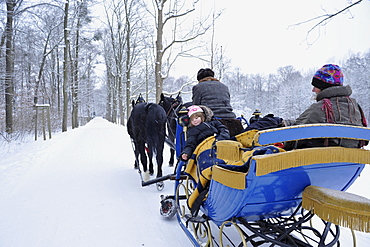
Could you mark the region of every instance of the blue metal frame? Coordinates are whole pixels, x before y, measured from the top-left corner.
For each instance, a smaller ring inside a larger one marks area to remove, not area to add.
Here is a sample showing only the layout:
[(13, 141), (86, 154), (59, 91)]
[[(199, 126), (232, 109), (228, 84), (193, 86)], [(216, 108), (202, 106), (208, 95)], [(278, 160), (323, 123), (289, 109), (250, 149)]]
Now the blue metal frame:
[[(186, 226), (181, 219), (181, 217), (179, 213), (177, 211), (176, 215), (178, 222), (180, 226), (186, 234), (195, 247), (200, 247), (200, 246), (197, 241)], [(174, 195), (176, 198), (177, 190), (177, 189), (180, 183), (180, 176), (183, 174), (182, 171), (186, 164), (185, 162), (181, 161), (178, 164), (177, 168), (176, 166), (176, 177), (174, 189)]]
[(183, 127), (177, 123), (176, 134), (176, 140), (175, 138), (176, 144), (176, 156), (179, 157), (182, 151), (185, 146), (186, 143), (185, 138), (185, 133), (183, 131)]

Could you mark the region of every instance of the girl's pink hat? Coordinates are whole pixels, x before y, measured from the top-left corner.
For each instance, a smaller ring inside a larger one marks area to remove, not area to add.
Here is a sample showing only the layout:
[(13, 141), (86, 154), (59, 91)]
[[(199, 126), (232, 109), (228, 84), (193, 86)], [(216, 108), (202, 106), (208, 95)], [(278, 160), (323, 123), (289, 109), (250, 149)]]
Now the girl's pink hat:
[(196, 105), (191, 105), (193, 106), (189, 106), (188, 109), (188, 116), (191, 117), (191, 115), (195, 114), (193, 113), (203, 112), (203, 110), (201, 109), (202, 108)]

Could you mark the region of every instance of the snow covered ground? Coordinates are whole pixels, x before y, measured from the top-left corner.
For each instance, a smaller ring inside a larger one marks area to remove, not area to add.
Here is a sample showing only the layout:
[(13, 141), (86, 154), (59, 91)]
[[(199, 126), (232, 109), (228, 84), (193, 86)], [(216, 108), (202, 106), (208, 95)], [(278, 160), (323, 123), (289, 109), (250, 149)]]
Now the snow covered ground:
[[(173, 181), (166, 181), (164, 191), (157, 191), (155, 185), (141, 188), (141, 182), (137, 171), (133, 169), (134, 158), (130, 140), (125, 127), (113, 124), (101, 118), (96, 118), (85, 126), (57, 134), (51, 140), (25, 143), (19, 146), (2, 146), (0, 165), (0, 247), (7, 247), (117, 247), (135, 247), (192, 246), (191, 243), (178, 225), (176, 219), (166, 220), (159, 215), (159, 198), (161, 194), (173, 194)], [(351, 188), (350, 192), (370, 198), (370, 168), (366, 167), (361, 176)], [(362, 247), (369, 246), (370, 234), (357, 233), (357, 246)], [(353, 246), (351, 236), (348, 229), (343, 229), (341, 237), (341, 246)], [(166, 146), (164, 174), (172, 173), (172, 168), (167, 166), (169, 150)]]

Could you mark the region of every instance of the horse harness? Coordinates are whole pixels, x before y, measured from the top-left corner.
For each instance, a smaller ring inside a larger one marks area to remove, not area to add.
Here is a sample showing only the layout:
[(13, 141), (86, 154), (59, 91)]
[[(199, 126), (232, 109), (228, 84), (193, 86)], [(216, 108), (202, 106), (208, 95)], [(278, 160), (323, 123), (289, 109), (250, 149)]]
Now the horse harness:
[(178, 109), (181, 105), (179, 100), (177, 99), (175, 99), (173, 103), (170, 104), (170, 107), (166, 113), (166, 114), (168, 118), (172, 110), (174, 113), (176, 118), (177, 116), (177, 114), (176, 113)]

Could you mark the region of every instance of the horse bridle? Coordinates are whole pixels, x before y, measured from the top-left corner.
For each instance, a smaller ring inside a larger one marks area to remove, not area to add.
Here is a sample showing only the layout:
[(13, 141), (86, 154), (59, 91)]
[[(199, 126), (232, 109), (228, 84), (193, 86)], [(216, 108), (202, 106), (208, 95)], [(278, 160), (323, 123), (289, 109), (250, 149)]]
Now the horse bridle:
[(168, 112), (167, 113), (167, 117), (170, 113), (172, 109), (174, 113), (176, 118), (178, 117), (177, 115), (177, 111), (181, 105), (179, 101), (176, 99), (174, 103), (173, 101), (173, 105), (172, 103), (171, 106)]
[[(178, 117), (176, 112), (177, 112), (178, 109), (181, 105), (179, 100), (177, 99), (175, 99), (173, 103), (171, 103), (169, 108), (167, 112), (166, 113), (167, 118), (170, 114), (172, 110), (173, 111), (175, 115), (176, 119)], [(163, 100), (162, 101), (163, 103)]]

